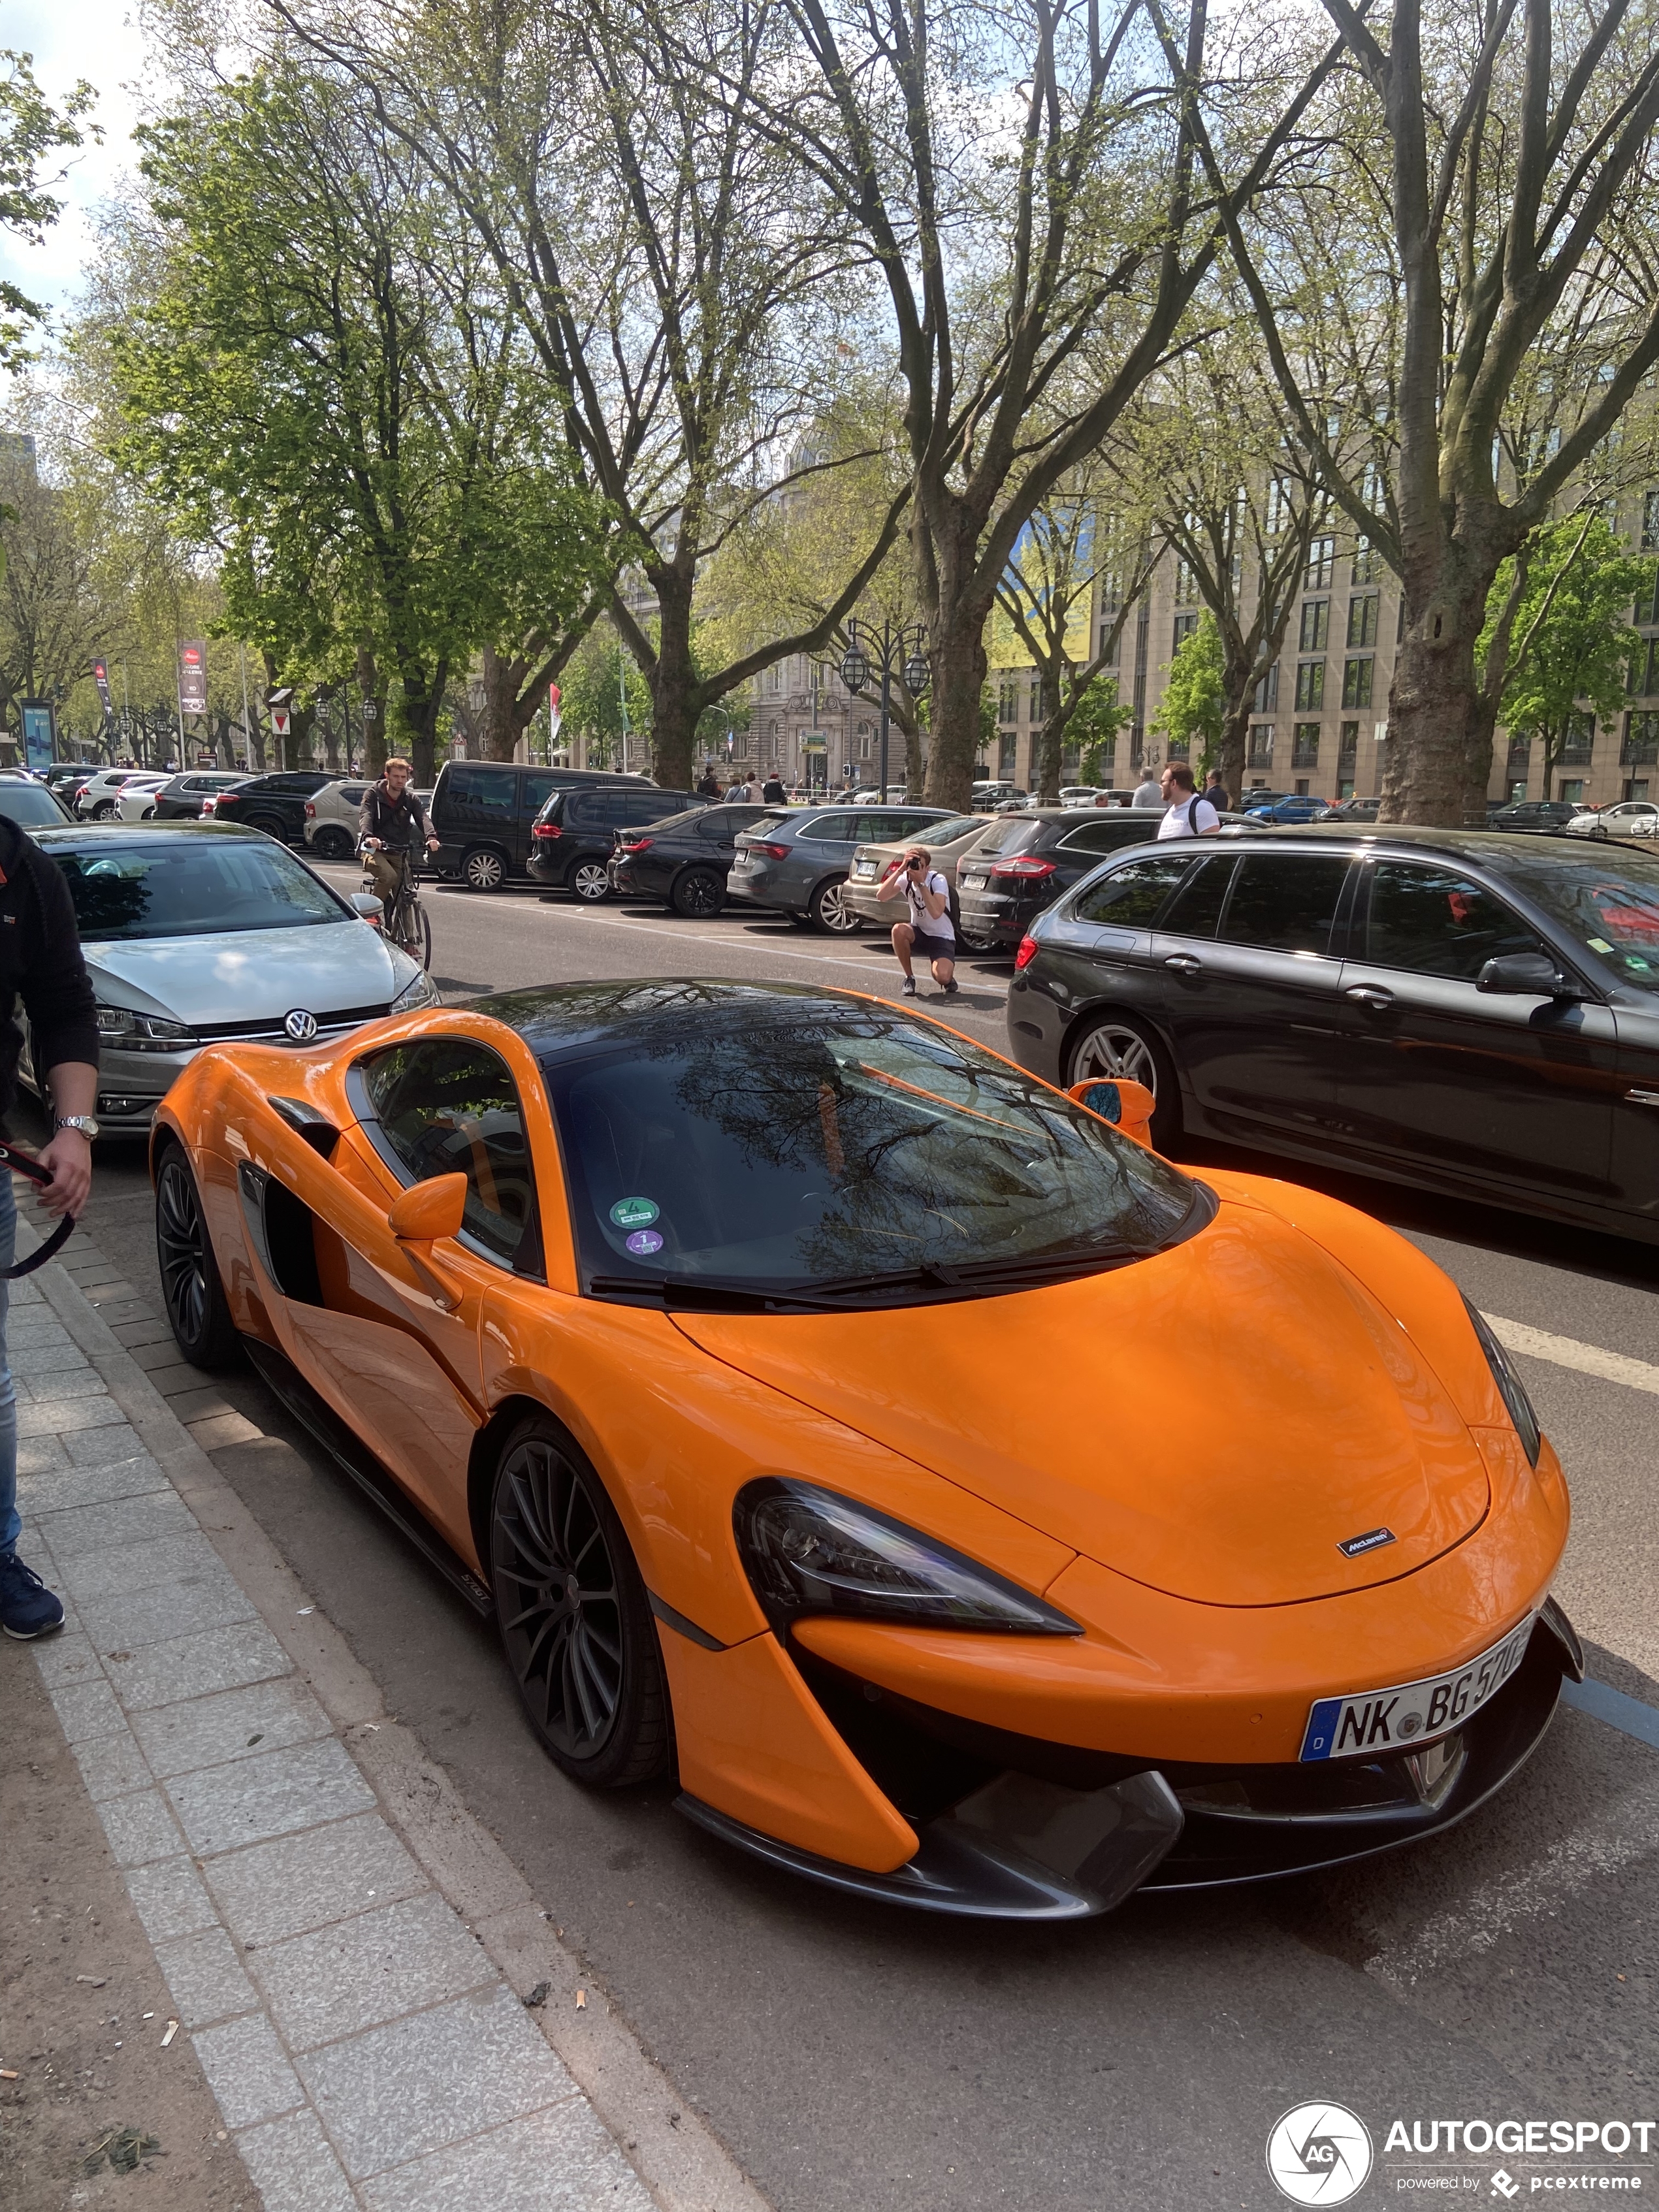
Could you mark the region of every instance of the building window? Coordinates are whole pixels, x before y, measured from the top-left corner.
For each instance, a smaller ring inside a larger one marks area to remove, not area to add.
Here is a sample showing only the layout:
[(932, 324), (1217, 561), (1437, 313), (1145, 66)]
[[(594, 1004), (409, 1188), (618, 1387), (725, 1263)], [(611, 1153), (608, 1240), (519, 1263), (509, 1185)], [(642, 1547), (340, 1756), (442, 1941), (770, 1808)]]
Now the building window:
[(1641, 537), (1641, 550), (1647, 551), (1659, 550), (1659, 490), (1647, 492), (1644, 498)]
[(1371, 706), (1374, 663), (1370, 657), (1346, 659), (1344, 666), (1342, 705), (1345, 708), (1367, 708)]
[(1574, 713), (1569, 719), (1559, 756), (1558, 765), (1571, 767), (1588, 767), (1592, 763), (1595, 726), (1595, 716), (1583, 713)]
[(1583, 803), (1585, 786), (1584, 780), (1581, 778), (1564, 778), (1558, 781), (1558, 797), (1564, 802)]
[(1626, 732), (1620, 751), (1620, 765), (1625, 766), (1644, 766), (1659, 764), (1659, 712), (1632, 713), (1627, 716)]
[(1273, 724), (1251, 724), (1249, 732), (1247, 765), (1251, 769), (1267, 769), (1272, 767), (1273, 732)]
[(1295, 705), (1300, 710), (1316, 712), (1322, 708), (1326, 669), (1325, 660), (1299, 662), (1297, 669)]
[(1003, 732), (1000, 739), (998, 775), (1003, 781), (1012, 781), (1015, 774), (1017, 740), (1012, 733)]
[(1352, 778), (1339, 779), (1337, 788), (1337, 795), (1340, 801), (1352, 799), (1355, 794), (1355, 783)]
[(1115, 668), (1118, 665), (1121, 635), (1115, 637), (1112, 634), (1115, 616), (1112, 619), (1101, 624), (1098, 649), (1104, 666)]
[(1510, 774), (1524, 781), (1529, 775), (1530, 757), (1530, 734), (1522, 731), (1510, 736), (1508, 750), (1508, 766)]
[(1375, 647), (1377, 641), (1380, 604), (1380, 595), (1368, 594), (1350, 599), (1348, 612), (1346, 644), (1350, 649)]
[(872, 739), (868, 731), (861, 728), (857, 739), (857, 755), (860, 761), (868, 762), (872, 757)]
[(1275, 662), (1255, 684), (1252, 698), (1252, 711), (1257, 714), (1267, 714), (1275, 710), (1278, 703), (1279, 678), (1279, 665)]
[(1357, 586), (1379, 582), (1379, 559), (1375, 547), (1367, 539), (1360, 539), (1357, 544), (1352, 559), (1351, 582)]
[(1352, 764), (1357, 755), (1359, 726), (1358, 722), (1344, 720), (1340, 726), (1339, 742), (1339, 759), (1340, 763)]
[(1176, 613), (1173, 619), (1173, 649), (1178, 651), (1184, 641), (1196, 632), (1200, 617), (1195, 613)]
[(1327, 592), (1332, 587), (1336, 541), (1334, 537), (1327, 535), (1310, 538), (1303, 586), (1307, 592)]
[(1197, 601), (1200, 598), (1195, 571), (1190, 563), (1183, 557), (1178, 559), (1176, 566), (1174, 594), (1176, 605), (1187, 605)]
[(1637, 596), (1634, 607), (1633, 619), (1638, 627), (1659, 623), (1659, 562), (1656, 562), (1648, 569), (1645, 580)]
[(1018, 721), (1018, 681), (1012, 674), (1004, 673), (999, 680), (999, 720), (1003, 722), (1011, 723)]
[(1033, 672), (1029, 678), (1028, 691), (1028, 720), (1034, 724), (1041, 723), (1044, 716), (1044, 687), (1042, 674), (1038, 672)]
[(1650, 792), (1650, 781), (1647, 778), (1625, 780), (1622, 789), (1622, 796), (1625, 800), (1646, 800)]
[(1639, 641), (1631, 658), (1628, 669), (1628, 695), (1632, 698), (1649, 697), (1659, 690), (1659, 636)]
[(1323, 653), (1328, 645), (1329, 604), (1328, 599), (1304, 600), (1301, 610), (1298, 648), (1303, 653)]
[(1291, 765), (1293, 769), (1317, 768), (1321, 726), (1317, 722), (1295, 723), (1293, 729)]
[(1080, 771), (1080, 748), (1077, 743), (1062, 744), (1061, 758), (1061, 774), (1075, 776)]

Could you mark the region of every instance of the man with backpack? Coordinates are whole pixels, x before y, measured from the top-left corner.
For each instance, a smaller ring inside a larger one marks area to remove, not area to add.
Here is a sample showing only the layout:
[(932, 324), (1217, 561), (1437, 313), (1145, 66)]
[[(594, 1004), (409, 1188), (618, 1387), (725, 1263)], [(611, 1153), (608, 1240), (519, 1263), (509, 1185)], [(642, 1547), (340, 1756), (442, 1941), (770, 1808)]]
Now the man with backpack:
[[(39, 1200), (49, 1215), (76, 1217), (85, 1206), (91, 1182), (91, 1143), (97, 1135), (98, 1034), (96, 1002), (82, 956), (74, 908), (64, 875), (15, 823), (0, 817), (0, 1116), (9, 1112), (15, 1100), (21, 1037), (15, 1016), (20, 1001), (27, 1018), (34, 1079), (50, 1094), (54, 1120), (52, 1137), (39, 1155), (39, 1166), (48, 1172)], [(16, 1405), (6, 1344), (9, 1284), (15, 1269), (15, 1200), (11, 1174), (0, 1168), (0, 1629), (16, 1640), (31, 1640), (62, 1626), (63, 1604), (15, 1553), (21, 1523), (16, 1509)]]

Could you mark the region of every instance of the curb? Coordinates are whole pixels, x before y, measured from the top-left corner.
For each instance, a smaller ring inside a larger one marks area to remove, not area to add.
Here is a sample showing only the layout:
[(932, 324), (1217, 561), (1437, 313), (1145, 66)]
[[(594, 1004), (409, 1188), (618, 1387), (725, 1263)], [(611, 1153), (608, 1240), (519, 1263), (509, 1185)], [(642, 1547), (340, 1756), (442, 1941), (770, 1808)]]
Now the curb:
[[(380, 1802), (387, 1820), (521, 2000), (541, 1982), (549, 1984), (545, 2002), (529, 2014), (665, 2212), (771, 2212), (771, 2208), (555, 1933), (522, 1875), (406, 1727), (387, 1717), (380, 1691), (335, 1626), (317, 1608), (264, 1530), (73, 1280), (53, 1261), (35, 1276), (46, 1301), (103, 1379), (111, 1396), (173, 1486), (215, 1550), (307, 1683)], [(31, 1224), (19, 1217), (20, 1254), (39, 1245)]]

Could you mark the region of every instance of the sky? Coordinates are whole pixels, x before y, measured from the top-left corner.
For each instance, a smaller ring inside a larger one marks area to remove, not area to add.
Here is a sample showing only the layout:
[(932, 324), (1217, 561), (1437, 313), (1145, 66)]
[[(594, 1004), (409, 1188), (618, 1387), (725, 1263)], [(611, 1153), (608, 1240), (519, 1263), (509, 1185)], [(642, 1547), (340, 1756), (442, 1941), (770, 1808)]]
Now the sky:
[(40, 247), (31, 248), (9, 234), (0, 233), (0, 272), (39, 302), (61, 312), (71, 304), (93, 246), (87, 215), (132, 164), (130, 133), (142, 110), (137, 89), (146, 72), (146, 47), (138, 28), (138, 0), (0, 0), (0, 47), (33, 54), (35, 78), (55, 106), (82, 76), (90, 81), (100, 95), (94, 116), (104, 127), (104, 144), (82, 148), (58, 193), (65, 212)]

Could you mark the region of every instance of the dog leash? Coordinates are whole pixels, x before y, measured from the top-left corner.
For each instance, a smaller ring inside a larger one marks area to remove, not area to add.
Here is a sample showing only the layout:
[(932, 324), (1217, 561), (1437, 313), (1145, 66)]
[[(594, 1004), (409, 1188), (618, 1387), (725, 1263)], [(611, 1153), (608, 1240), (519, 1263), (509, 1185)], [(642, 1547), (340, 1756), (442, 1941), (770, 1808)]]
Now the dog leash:
[[(14, 1280), (33, 1273), (54, 1257), (62, 1249), (75, 1227), (75, 1219), (67, 1214), (61, 1217), (41, 1247), (27, 1259), (0, 1269), (0, 1281)], [(40, 1186), (48, 1186), (53, 1179), (51, 1172), (44, 1169), (37, 1158), (0, 1137), (0, 1167), (23, 1176)]]

